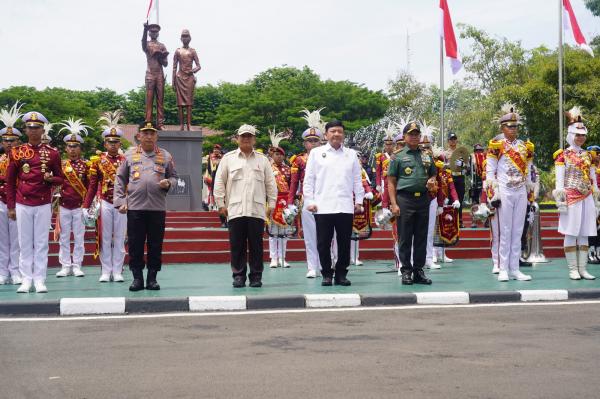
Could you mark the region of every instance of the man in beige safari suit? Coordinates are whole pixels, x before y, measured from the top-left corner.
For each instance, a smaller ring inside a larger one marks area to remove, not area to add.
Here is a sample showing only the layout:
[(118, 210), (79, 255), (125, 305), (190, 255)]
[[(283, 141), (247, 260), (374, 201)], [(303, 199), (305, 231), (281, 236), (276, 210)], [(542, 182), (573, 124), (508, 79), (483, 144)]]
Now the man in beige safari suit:
[(248, 255), (250, 271), (248, 275), (251, 287), (262, 287), (263, 257), (263, 242), (264, 222), (275, 206), (277, 194), (276, 184), (271, 166), (267, 157), (254, 150), (257, 130), (253, 125), (242, 125), (238, 130), (237, 135), (239, 148), (224, 155), (217, 170), (214, 186), (214, 196), (221, 215), (227, 217), (230, 240), (231, 264), (234, 288), (241, 288), (245, 286), (247, 266), (246, 260)]

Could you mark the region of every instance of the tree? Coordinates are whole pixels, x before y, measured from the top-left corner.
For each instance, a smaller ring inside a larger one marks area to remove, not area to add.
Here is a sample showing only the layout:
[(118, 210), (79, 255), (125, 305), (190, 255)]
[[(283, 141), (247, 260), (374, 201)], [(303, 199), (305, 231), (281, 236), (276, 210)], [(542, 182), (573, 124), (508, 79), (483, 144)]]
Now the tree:
[(585, 0), (585, 4), (587, 8), (591, 11), (593, 15), (598, 16), (600, 16), (600, 0)]

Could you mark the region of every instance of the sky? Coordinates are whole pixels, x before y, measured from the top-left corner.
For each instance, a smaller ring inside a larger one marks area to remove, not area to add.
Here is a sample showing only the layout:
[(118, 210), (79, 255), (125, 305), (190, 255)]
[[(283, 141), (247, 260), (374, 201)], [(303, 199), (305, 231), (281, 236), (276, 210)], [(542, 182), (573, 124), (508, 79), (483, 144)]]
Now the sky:
[[(170, 52), (167, 79), (171, 80), (172, 54), (181, 44), (179, 38), (182, 29), (189, 28), (192, 38), (190, 46), (197, 50), (202, 68), (197, 75), (198, 85), (226, 82), (242, 83), (268, 68), (285, 65), (299, 67), (308, 66), (325, 79), (353, 81), (374, 90), (385, 90), (388, 81), (407, 68), (419, 81), (439, 84), (439, 0), (251, 0), (153, 0), (159, 2), (160, 40)], [(0, 89), (20, 85), (88, 90), (98, 87), (109, 88), (121, 93), (143, 86), (146, 64), (145, 56), (141, 49), (141, 37), (149, 0), (0, 0), (0, 40), (3, 56), (0, 78)], [(471, 24), (495, 36), (521, 42), (527, 49), (542, 45), (555, 49), (558, 41), (558, 0), (448, 0), (454, 24), (460, 23)], [(594, 16), (586, 9), (582, 0), (571, 0), (581, 28), (587, 39), (600, 34), (600, 18)], [(455, 79), (464, 79), (464, 71), (452, 76), (447, 62), (445, 72), (447, 86)], [(468, 42), (458, 38), (459, 53), (468, 54)], [(564, 42), (574, 44), (572, 36), (568, 33)]]

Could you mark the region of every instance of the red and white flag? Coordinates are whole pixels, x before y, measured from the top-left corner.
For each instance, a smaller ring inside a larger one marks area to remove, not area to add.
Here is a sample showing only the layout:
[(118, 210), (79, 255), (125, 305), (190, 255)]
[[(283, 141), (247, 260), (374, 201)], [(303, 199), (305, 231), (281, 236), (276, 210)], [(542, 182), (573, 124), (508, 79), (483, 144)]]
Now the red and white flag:
[(439, 6), (441, 19), (440, 28), (440, 34), (444, 41), (446, 55), (450, 60), (451, 68), (454, 75), (462, 68), (462, 63), (460, 59), (452, 22), (448, 5), (446, 0), (440, 0)]
[(149, 0), (147, 11), (146, 21), (150, 23), (158, 24), (158, 0)]
[(575, 41), (579, 47), (589, 53), (592, 57), (594, 56), (593, 51), (587, 43), (578, 23), (572, 7), (570, 1), (571, 0), (562, 0), (563, 8), (563, 30), (570, 30), (573, 34)]

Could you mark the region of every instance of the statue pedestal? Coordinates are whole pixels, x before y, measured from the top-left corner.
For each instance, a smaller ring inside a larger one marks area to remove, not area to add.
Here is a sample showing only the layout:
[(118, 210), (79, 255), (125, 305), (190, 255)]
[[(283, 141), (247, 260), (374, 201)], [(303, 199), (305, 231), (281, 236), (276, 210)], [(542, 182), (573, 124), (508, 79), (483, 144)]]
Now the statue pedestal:
[(180, 179), (178, 184), (170, 189), (167, 198), (167, 211), (202, 211), (202, 187), (203, 183), (202, 172), (202, 131), (179, 131), (163, 130), (159, 132), (158, 146), (168, 151), (173, 157), (176, 170)]

